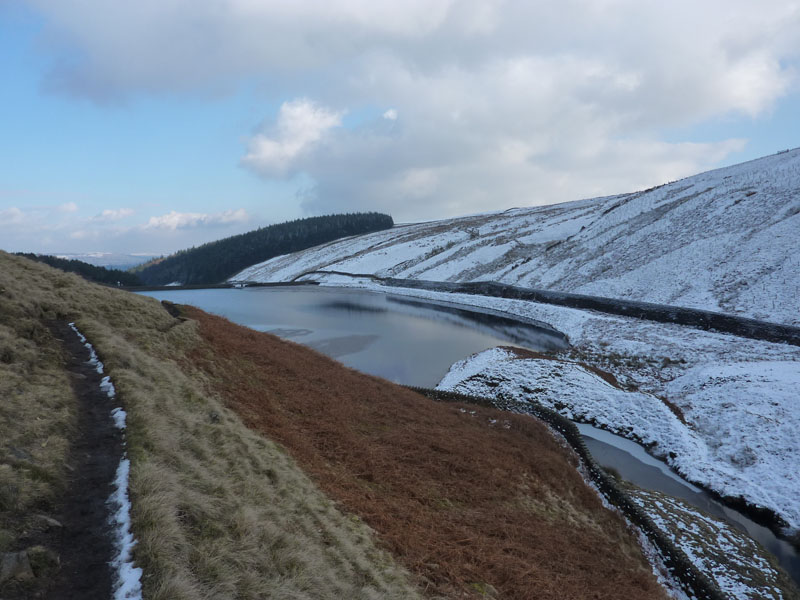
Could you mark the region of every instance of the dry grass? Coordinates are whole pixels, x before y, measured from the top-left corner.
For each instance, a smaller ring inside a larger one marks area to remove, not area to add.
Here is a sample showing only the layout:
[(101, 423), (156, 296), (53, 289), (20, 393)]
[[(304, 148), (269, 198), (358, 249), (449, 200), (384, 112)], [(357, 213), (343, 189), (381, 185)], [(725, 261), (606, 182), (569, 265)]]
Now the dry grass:
[[(342, 513), (314, 485), (280, 447), (244, 426), (238, 416), (205, 392), (205, 382), (179, 368), (176, 361), (199, 342), (195, 323), (173, 319), (156, 301), (88, 283), (45, 266), (0, 252), (1, 355), (14, 357), (10, 368), (2, 367), (3, 405), (0, 438), (22, 445), (46, 468), (48, 484), (39, 486), (34, 476), (4, 455), (0, 474), (13, 473), (8, 488), (15, 490), (11, 509), (0, 508), (0, 523), (10, 523), (18, 510), (46, 502), (63, 479), (70, 423), (74, 420), (74, 399), (70, 398), (68, 381), (59, 372), (60, 362), (44, 323), (55, 318), (73, 320), (95, 346), (128, 412), (128, 447), (132, 462), (133, 529), (139, 541), (135, 554), (136, 562), (145, 569), (145, 597), (154, 599), (265, 598), (412, 598), (418, 595), (402, 570), (374, 545), (372, 532), (360, 521)], [(9, 547), (19, 543), (17, 530), (5, 534)]]
[(348, 369), (304, 347), (235, 325), (187, 306), (186, 315), (198, 321), (204, 342), (190, 357), (207, 375), (207, 381), (252, 427), (281, 442), (329, 495), (360, 516), (379, 533), (387, 547), (428, 584), (430, 591), (452, 597), (482, 594), (482, 590), (497, 590), (502, 598), (664, 598), (663, 592), (621, 518), (603, 508), (596, 494), (586, 486), (575, 468), (574, 459), (541, 424), (531, 418), (478, 407), (434, 403), (410, 391)]
[[(0, 252), (0, 356), (12, 360), (1, 367), (5, 411), (0, 426), (4, 471), (13, 473), (14, 508), (2, 511), (3, 524), (11, 522), (12, 511), (46, 505), (62, 483), (75, 404), (53, 340), (45, 325), (48, 319), (73, 319), (95, 346), (128, 412), (128, 448), (132, 460), (131, 487), (137, 563), (144, 568), (145, 597), (152, 599), (269, 598), (413, 598), (419, 595), (406, 572), (380, 547), (390, 550), (429, 587), (428, 593), (479, 596), (497, 591), (506, 598), (662, 598), (663, 593), (622, 520), (603, 508), (572, 467), (569, 455), (533, 420), (472, 407), (438, 405), (408, 391), (356, 373), (306, 349), (196, 313), (199, 322), (174, 319), (155, 300), (87, 283), (77, 277)], [(45, 478), (11, 461), (5, 440), (13, 440), (43, 466)], [(13, 547), (20, 532), (12, 527), (6, 535)], [(20, 397), (15, 403), (5, 403), (5, 395)]]
[(54, 501), (65, 486), (64, 475), (70, 435), (74, 429), (76, 403), (57, 348), (57, 344), (43, 322), (50, 315), (37, 307), (19, 301), (15, 272), (4, 265), (0, 269), (0, 552), (13, 550), (22, 536), (29, 535), (43, 524), (37, 515), (52, 513)]

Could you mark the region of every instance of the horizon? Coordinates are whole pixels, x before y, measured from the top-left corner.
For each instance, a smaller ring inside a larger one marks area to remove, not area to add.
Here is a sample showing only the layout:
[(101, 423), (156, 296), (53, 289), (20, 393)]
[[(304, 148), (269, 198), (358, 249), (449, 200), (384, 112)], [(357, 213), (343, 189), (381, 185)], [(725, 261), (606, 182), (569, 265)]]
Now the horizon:
[(800, 45), (800, 7), (789, 3), (710, 2), (699, 7), (683, 2), (663, 7), (643, 7), (631, 0), (576, 1), (561, 7), (481, 0), (396, 4), (356, 2), (320, 6), (302, 2), (291, 7), (226, 0), (219, 12), (208, 2), (175, 1), (169, 8), (156, 1), (110, 7), (98, 2), (11, 0), (0, 4), (0, 49), (7, 58), (0, 67), (6, 87), (2, 96), (0, 158), (5, 167), (0, 183), (0, 245), (4, 250), (50, 254), (111, 253), (161, 255), (283, 221), (338, 212), (373, 211), (391, 214), (397, 223), (418, 222), (626, 193), (797, 148)]

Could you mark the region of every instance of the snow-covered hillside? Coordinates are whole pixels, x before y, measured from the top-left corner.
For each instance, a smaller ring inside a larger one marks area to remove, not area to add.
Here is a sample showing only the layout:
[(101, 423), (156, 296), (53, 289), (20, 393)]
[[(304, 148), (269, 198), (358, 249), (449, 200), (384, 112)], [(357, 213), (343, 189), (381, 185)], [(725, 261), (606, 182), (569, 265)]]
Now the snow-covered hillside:
[(800, 326), (800, 148), (735, 166), (704, 173), (646, 191), (542, 207), (526, 208), (449, 220), (401, 226), (385, 231), (343, 240), (255, 265), (231, 279), (238, 281), (289, 281), (310, 270), (334, 270), (396, 277), (449, 281), (493, 280), (509, 284), (715, 310)]

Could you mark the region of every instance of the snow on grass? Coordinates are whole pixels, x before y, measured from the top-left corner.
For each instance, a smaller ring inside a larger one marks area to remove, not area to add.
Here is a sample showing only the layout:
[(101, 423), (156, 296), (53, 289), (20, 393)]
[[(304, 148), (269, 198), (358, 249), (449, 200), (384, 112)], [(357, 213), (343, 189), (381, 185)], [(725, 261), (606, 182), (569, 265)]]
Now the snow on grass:
[[(715, 310), (800, 326), (800, 153), (799, 149), (705, 173), (650, 190), (630, 194), (411, 225), (347, 239), (254, 265), (234, 279), (261, 282), (288, 281), (310, 270), (321, 269), (454, 281), (485, 280)], [(688, 328), (523, 301), (385, 287), (371, 281), (317, 275), (311, 278), (332, 285), (347, 285), (501, 311), (546, 323), (568, 335), (573, 348), (559, 357), (590, 364), (615, 374), (628, 396), (597, 387), (605, 401), (579, 401), (577, 390), (571, 395), (571, 410), (590, 420), (604, 421), (615, 429), (630, 428), (629, 437), (657, 442), (656, 452), (676, 455), (672, 463), (688, 477), (722, 493), (774, 510), (796, 529), (800, 529), (800, 479), (796, 474), (800, 460), (800, 348)], [(659, 398), (680, 407), (688, 425), (660, 416)], [(586, 374), (569, 367), (576, 386), (587, 386)], [(479, 247), (486, 248), (487, 255), (475, 261)]]
[(735, 465), (741, 477), (751, 480), (759, 486), (759, 504), (770, 506), (780, 503), (786, 505), (786, 511), (795, 527), (800, 519), (800, 478), (797, 473), (800, 466), (800, 363), (792, 361), (763, 361), (757, 362), (704, 365), (692, 368), (666, 385), (668, 396), (676, 402), (699, 435), (713, 444), (713, 453), (718, 461)]
[(119, 430), (124, 431), (126, 427), (126, 420), (127, 414), (121, 407), (117, 407), (111, 411), (111, 415), (115, 425)]
[(114, 483), (115, 489), (109, 500), (109, 504), (115, 509), (111, 517), (111, 522), (114, 529), (114, 544), (117, 554), (110, 563), (116, 572), (116, 580), (114, 584), (114, 600), (142, 599), (141, 583), (142, 569), (133, 566), (132, 550), (137, 543), (131, 531), (130, 502), (128, 495), (128, 488), (130, 461), (125, 455), (118, 466)]
[(101, 381), (100, 385), (100, 389), (105, 392), (110, 399), (114, 398), (116, 394), (116, 391), (114, 386), (110, 379), (110, 376), (104, 376)]
[[(626, 391), (609, 383), (580, 364), (571, 361), (521, 357), (513, 350), (494, 348), (454, 364), (437, 387), (467, 394), (537, 402), (554, 409), (570, 419), (591, 423), (643, 443), (651, 453), (663, 459), (688, 480), (705, 485), (727, 496), (744, 495), (751, 503), (773, 509), (796, 528), (800, 522), (800, 479), (795, 476), (800, 457), (797, 433), (800, 429), (800, 402), (797, 398), (799, 362), (741, 364), (720, 370), (710, 367), (691, 371), (669, 384), (680, 389), (681, 406), (690, 425), (684, 424), (665, 403), (652, 394), (639, 391)], [(750, 387), (737, 385), (760, 369), (763, 374), (758, 380), (749, 379)], [(728, 373), (728, 378), (721, 384), (708, 374)], [(759, 393), (758, 386), (764, 386), (766, 392)]]
[[(109, 519), (112, 526), (113, 543), (116, 553), (109, 563), (114, 571), (113, 596), (115, 600), (140, 600), (142, 596), (141, 581), (142, 569), (134, 566), (132, 554), (136, 541), (131, 531), (131, 505), (128, 492), (130, 461), (127, 456), (127, 452), (123, 452), (122, 458), (116, 472), (113, 491), (107, 502), (113, 511)], [(103, 374), (103, 363), (99, 360), (93, 347), (72, 322), (68, 325), (78, 336), (80, 340), (89, 351), (90, 357), (89, 364), (95, 366), (99, 374)], [(126, 428), (126, 412), (120, 407), (115, 407), (109, 412), (115, 425), (122, 433), (124, 446), (124, 432)], [(112, 400), (116, 398), (116, 389), (107, 374), (102, 378), (99, 388)]]
[(638, 504), (703, 573), (714, 581), (723, 593), (730, 598), (759, 598), (777, 600), (783, 599), (782, 586), (792, 583), (780, 581), (786, 577), (779, 573), (772, 558), (751, 538), (724, 522), (704, 514), (682, 500), (663, 494), (632, 487), (627, 490), (634, 502)]
[[(95, 368), (98, 374), (102, 374), (104, 370), (104, 365), (99, 359), (92, 345), (88, 342), (86, 337), (78, 330), (74, 323), (68, 323), (69, 327), (76, 333), (79, 339), (88, 350), (90, 357), (88, 363)], [(101, 382), (101, 390), (103, 385)]]
[(510, 284), (714, 310), (788, 324), (800, 325), (800, 192), (800, 148), (750, 162), (705, 173), (643, 192), (395, 227), (385, 231), (350, 238), (270, 260), (246, 269), (232, 279), (259, 282), (289, 281), (307, 271), (323, 269), (444, 281), (492, 280)]

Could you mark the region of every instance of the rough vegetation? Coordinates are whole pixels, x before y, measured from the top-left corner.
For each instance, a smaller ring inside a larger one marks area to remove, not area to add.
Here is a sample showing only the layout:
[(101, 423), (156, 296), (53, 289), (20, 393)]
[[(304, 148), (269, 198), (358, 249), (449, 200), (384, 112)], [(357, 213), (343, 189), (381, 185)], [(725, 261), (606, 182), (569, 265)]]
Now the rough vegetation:
[(491, 591), (504, 598), (663, 598), (637, 543), (620, 517), (604, 508), (597, 496), (578, 475), (572, 455), (562, 447), (543, 425), (529, 417), (468, 405), (436, 404), (411, 391), (350, 370), (305, 348), (188, 308), (186, 315), (199, 322), (203, 343), (189, 358), (206, 373), (207, 381), (254, 428), (281, 442), (329, 495), (376, 530), (392, 552), (426, 583), (428, 591), (450, 597)]
[(377, 213), (355, 213), (313, 217), (272, 225), (182, 251), (167, 257), (154, 260), (134, 269), (143, 282), (149, 285), (164, 285), (175, 282), (186, 284), (211, 284), (221, 282), (247, 266), (281, 255), (305, 249), (348, 236), (378, 231), (392, 227), (393, 221), (389, 215)]
[(63, 369), (58, 346), (45, 323), (56, 316), (53, 305), (30, 303), (30, 286), (20, 284), (19, 277), (26, 277), (26, 267), (48, 272), (53, 287), (62, 285), (71, 277), (54, 270), (0, 254), (0, 563), (0, 595), (6, 598), (3, 579), (12, 571), (23, 579), (34, 579), (36, 560), (32, 565), (28, 555), (18, 552), (35, 545), (33, 539), (59, 524), (51, 519), (57, 509), (58, 498), (66, 487), (65, 461), (76, 422), (76, 405), (67, 373)]
[[(95, 346), (128, 412), (128, 449), (132, 461), (131, 486), (137, 565), (144, 567), (144, 597), (154, 599), (254, 598), (415, 598), (417, 591), (386, 553), (377, 549), (371, 532), (362, 522), (340, 512), (315, 486), (278, 445), (247, 429), (233, 412), (205, 392), (195, 373), (186, 374), (175, 361), (181, 354), (199, 343), (195, 323), (172, 318), (155, 300), (87, 283), (79, 277), (0, 252), (0, 337), (2, 341), (0, 425), (0, 542), (2, 555), (42, 556), (42, 552), (28, 546), (31, 528), (50, 529), (54, 540), (60, 533), (49, 519), (58, 512), (57, 499), (71, 475), (67, 461), (76, 407), (55, 341), (45, 324), (52, 319), (73, 319)], [(28, 591), (48, 585), (38, 579), (0, 583), (1, 597), (29, 597)]]
[(766, 599), (800, 600), (800, 592), (790, 577), (777, 563), (776, 559), (746, 534), (717, 518), (705, 514), (682, 500), (659, 492), (644, 490), (626, 482), (624, 487), (638, 505), (644, 508), (658, 524), (706, 575), (717, 583), (726, 595), (732, 598), (754, 597)]
[(665, 596), (625, 521), (607, 509), (576, 472), (574, 458), (539, 422), (478, 407), (436, 404), (412, 392), (350, 370), (310, 350), (188, 308), (182, 318), (151, 299), (100, 286), (21, 258), (0, 253), (4, 398), (0, 433), (5, 504), (0, 509), (4, 557), (26, 557), (34, 580), (0, 583), (1, 597), (18, 598), (26, 590), (45, 588), (58, 564), (45, 535), (32, 548), (26, 531), (38, 518), (54, 540), (61, 534), (49, 519), (58, 514), (57, 494), (71, 480), (68, 459), (77, 403), (63, 371), (63, 359), (46, 323), (72, 319), (94, 345), (127, 412), (136, 564), (144, 569), (143, 590), (147, 599), (276, 598), (413, 598), (418, 596), (535, 598), (661, 598)]

